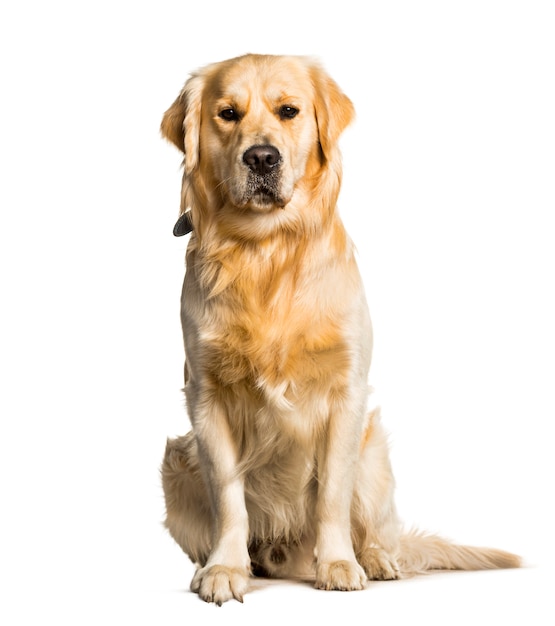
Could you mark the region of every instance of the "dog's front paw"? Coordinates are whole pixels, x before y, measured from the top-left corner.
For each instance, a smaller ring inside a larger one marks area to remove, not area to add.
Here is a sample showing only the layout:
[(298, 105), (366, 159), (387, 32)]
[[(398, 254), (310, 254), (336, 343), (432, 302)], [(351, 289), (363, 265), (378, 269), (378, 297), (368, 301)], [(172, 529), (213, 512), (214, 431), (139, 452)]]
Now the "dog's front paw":
[(357, 554), (358, 559), (370, 580), (394, 580), (400, 578), (400, 572), (396, 560), (383, 549), (376, 547), (365, 548), (360, 554)]
[(315, 587), (319, 589), (332, 590), (341, 590), (346, 591), (363, 589), (367, 580), (366, 574), (360, 565), (355, 561), (342, 560), (329, 563), (321, 563), (317, 565)]
[(195, 574), (191, 583), (191, 590), (199, 594), (200, 598), (207, 602), (213, 602), (220, 606), (225, 602), (233, 598), (243, 603), (243, 596), (248, 587), (249, 575), (247, 570), (236, 568), (231, 568), (221, 565), (214, 565), (197, 569)]

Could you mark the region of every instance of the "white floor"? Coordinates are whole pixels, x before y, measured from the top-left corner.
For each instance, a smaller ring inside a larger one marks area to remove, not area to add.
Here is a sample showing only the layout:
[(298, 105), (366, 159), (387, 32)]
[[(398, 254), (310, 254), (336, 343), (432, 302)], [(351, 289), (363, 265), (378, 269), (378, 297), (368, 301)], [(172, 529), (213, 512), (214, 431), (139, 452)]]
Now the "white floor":
[(457, 573), (442, 574), (406, 581), (372, 583), (365, 591), (352, 593), (332, 592), (319, 592), (307, 585), (276, 581), (257, 581), (242, 605), (235, 603), (225, 605), (220, 608), (210, 605), (206, 606), (189, 592), (147, 594), (143, 599), (144, 610), (152, 612), (153, 624), (160, 617), (162, 623), (175, 623), (176, 618), (195, 615), (205, 623), (214, 623), (224, 617), (219, 613), (226, 612), (235, 619), (242, 617), (250, 623), (281, 623), (285, 620), (296, 623), (318, 624), (343, 623), (347, 620), (377, 624), (405, 624), (409, 623), (435, 625), (454, 624), (469, 624), (478, 625), (510, 623), (517, 624), (553, 625), (555, 613), (546, 606), (550, 590), (537, 572), (528, 570), (519, 572), (461, 574)]
[[(12, 558), (13, 576), (3, 584), (0, 613), (5, 613), (1, 623), (11, 626), (49, 623), (64, 626), (144, 624), (148, 625), (197, 624), (210, 625), (239, 619), (248, 624), (344, 624), (351, 621), (368, 624), (426, 624), (430, 626), (516, 624), (536, 626), (553, 626), (555, 619), (553, 604), (553, 568), (541, 565), (508, 571), (436, 573), (400, 581), (370, 583), (364, 591), (347, 593), (318, 591), (305, 583), (254, 579), (242, 605), (232, 600), (221, 607), (206, 604), (187, 589), (194, 568), (161, 527), (139, 521), (135, 530), (131, 530), (127, 538), (118, 535), (116, 523), (112, 541), (72, 546), (74, 550), (52, 544), (18, 562)], [(137, 535), (140, 530), (151, 532), (141, 539)]]
[(221, 612), (227, 612), (235, 618), (245, 617), (248, 623), (258, 622), (276, 624), (285, 622), (315, 624), (342, 624), (349, 620), (365, 623), (379, 624), (478, 625), (510, 623), (515, 624), (554, 625), (555, 613), (548, 598), (552, 597), (552, 587), (540, 569), (525, 569), (518, 571), (463, 573), (454, 572), (434, 574), (403, 581), (370, 583), (365, 591), (348, 593), (317, 591), (307, 584), (284, 581), (253, 581), (251, 593), (244, 598), (244, 604), (228, 603), (220, 608), (205, 604), (188, 591), (178, 589), (173, 592), (148, 594), (143, 598), (145, 611), (152, 611), (153, 617), (165, 615), (172, 624), (180, 613), (184, 616), (196, 615), (205, 623), (214, 623), (222, 619)]
[(435, 574), (403, 581), (371, 583), (366, 590), (352, 593), (317, 591), (307, 584), (284, 581), (253, 580), (250, 593), (245, 596), (244, 603), (230, 602), (218, 607), (201, 601), (186, 588), (192, 570), (185, 560), (176, 559), (164, 550), (148, 572), (122, 572), (121, 580), (107, 562), (107, 577), (101, 572), (66, 572), (64, 577), (53, 576), (35, 580), (22, 590), (22, 596), (8, 598), (7, 607), (12, 606), (6, 625), (49, 623), (60, 625), (187, 624), (197, 623), (205, 625), (240, 620), (248, 624), (333, 624), (343, 624), (349, 621), (374, 624), (471, 625), (476, 626), (508, 623), (539, 626), (552, 626), (555, 622), (552, 598), (553, 578), (540, 568), (515, 571)]

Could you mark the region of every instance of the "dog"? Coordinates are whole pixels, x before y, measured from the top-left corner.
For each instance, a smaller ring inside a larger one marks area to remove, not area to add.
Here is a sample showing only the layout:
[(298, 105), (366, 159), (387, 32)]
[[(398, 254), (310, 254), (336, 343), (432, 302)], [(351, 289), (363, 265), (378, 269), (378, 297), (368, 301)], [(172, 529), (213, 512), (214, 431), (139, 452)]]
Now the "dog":
[(368, 375), (372, 350), (372, 328), (353, 245), (336, 210), (342, 175), (338, 138), (354, 117), (354, 105), (316, 61), (303, 57), (250, 54), (207, 66), (191, 76), (161, 122), (161, 134), (184, 153), (181, 213), (174, 234), (192, 233), (187, 248), (181, 313), (186, 357), (184, 390), (192, 429), (185, 435), (168, 441), (161, 471), (167, 512), (165, 524), (172, 537), (197, 566), (190, 588), (204, 600), (220, 605), (233, 598), (242, 601), (252, 575), (312, 580), (319, 590), (360, 590), (371, 580), (395, 579), (433, 569), (475, 569), (519, 567), (520, 558), (502, 550), (455, 545), (433, 534), (403, 531), (394, 504), (394, 482), (378, 408), (369, 409)]

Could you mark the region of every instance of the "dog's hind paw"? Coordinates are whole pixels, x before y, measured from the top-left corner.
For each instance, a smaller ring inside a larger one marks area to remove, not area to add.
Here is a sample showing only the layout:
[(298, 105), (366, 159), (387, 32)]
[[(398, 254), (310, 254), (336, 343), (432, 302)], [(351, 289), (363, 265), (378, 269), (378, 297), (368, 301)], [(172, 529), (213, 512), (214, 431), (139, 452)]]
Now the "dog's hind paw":
[(367, 575), (370, 580), (394, 580), (400, 578), (400, 572), (396, 560), (384, 550), (378, 547), (369, 547), (360, 552), (357, 556), (358, 560), (364, 569)]
[(249, 575), (247, 570), (236, 568), (231, 568), (221, 565), (215, 565), (197, 569), (195, 574), (191, 583), (191, 590), (197, 593), (201, 599), (207, 602), (213, 602), (219, 606), (225, 602), (233, 598), (243, 603), (243, 597), (248, 588), (249, 579)]

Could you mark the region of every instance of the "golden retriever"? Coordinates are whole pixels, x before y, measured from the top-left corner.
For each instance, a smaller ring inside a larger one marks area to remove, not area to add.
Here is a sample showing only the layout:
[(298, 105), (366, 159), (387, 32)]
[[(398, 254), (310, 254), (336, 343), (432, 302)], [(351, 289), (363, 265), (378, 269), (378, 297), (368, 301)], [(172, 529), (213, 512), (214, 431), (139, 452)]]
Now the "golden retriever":
[(168, 441), (162, 472), (167, 512), (166, 525), (174, 539), (198, 566), (190, 587), (204, 600), (220, 604), (232, 598), (242, 601), (251, 574), (312, 579), (319, 589), (359, 590), (371, 579), (390, 579), (431, 569), (481, 569), (519, 566), (519, 557), (498, 550), (456, 546), (436, 536), (402, 531), (393, 500), (394, 483), (378, 409), (368, 410), (368, 377), (372, 348), (372, 329), (353, 247), (335, 208), (342, 177), (338, 138), (354, 116), (353, 104), (318, 64), (304, 57), (248, 55), (207, 66), (192, 76), (162, 119), (162, 134), (185, 153), (180, 219), (174, 233), (192, 232), (187, 251), (182, 303), (182, 321), (186, 354), (185, 392), (192, 429), (187, 435)]

